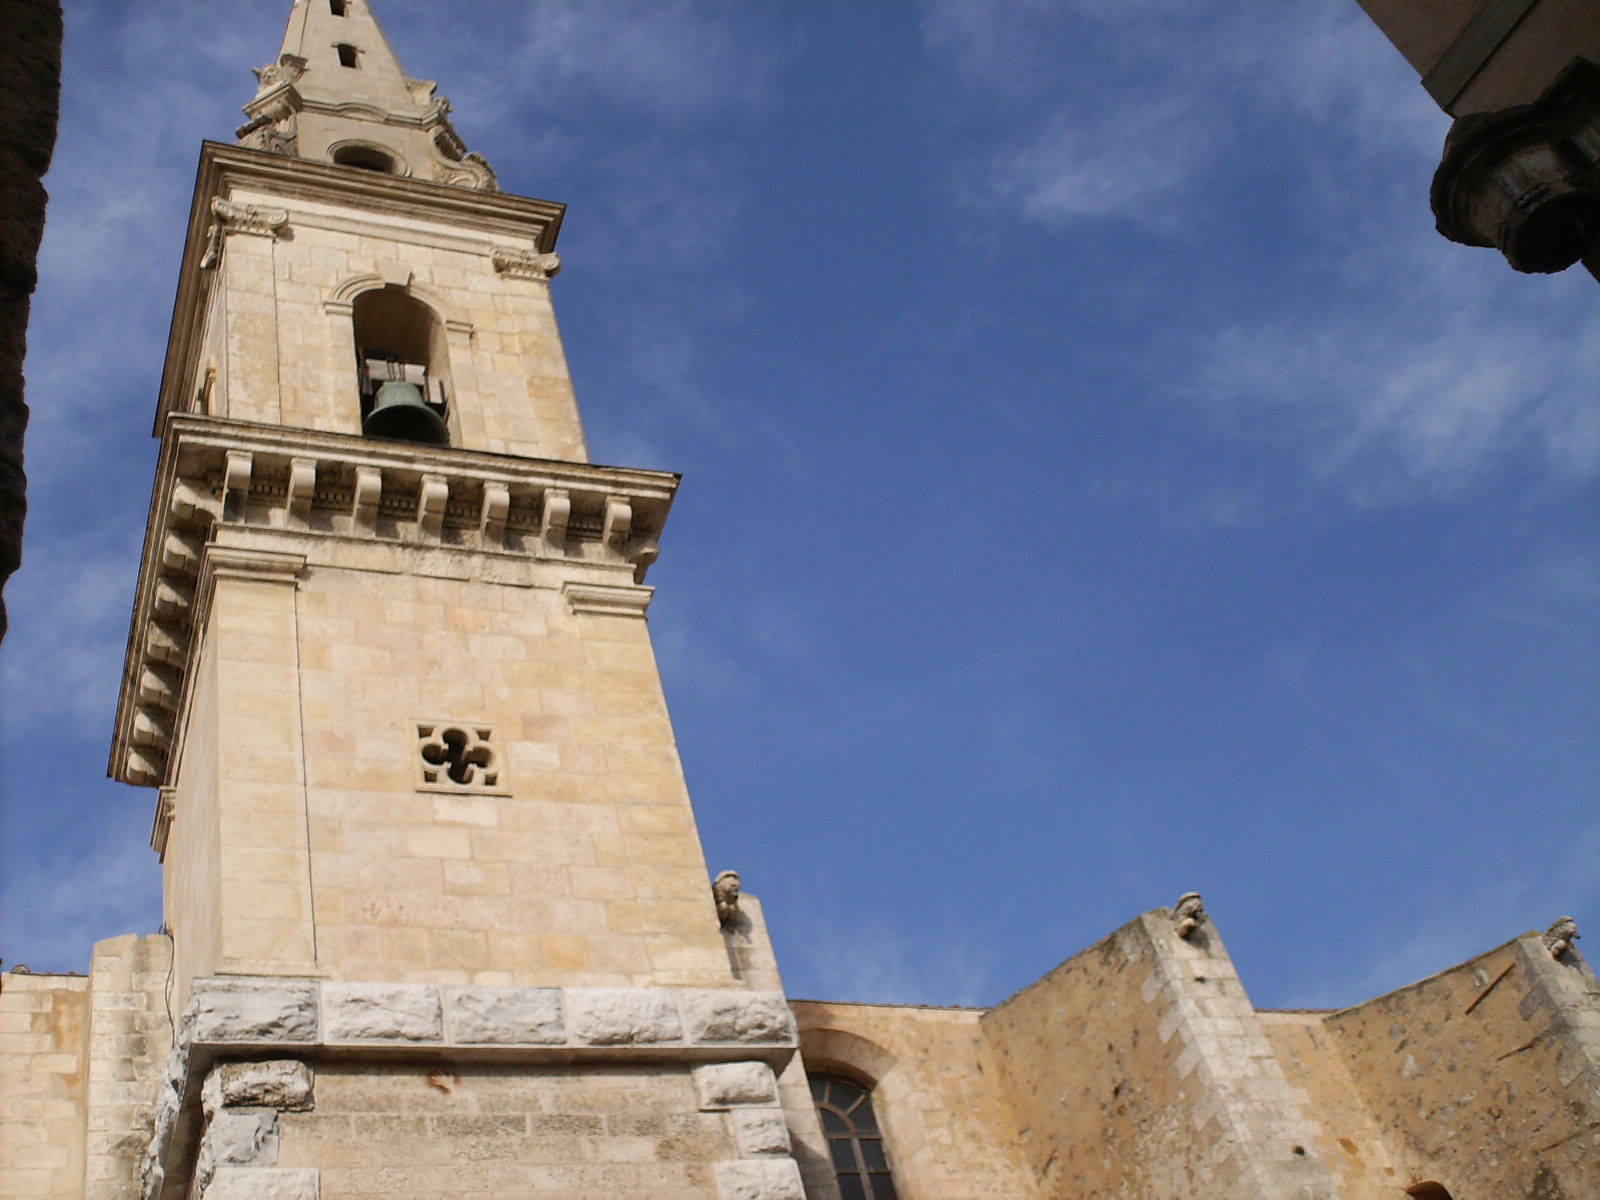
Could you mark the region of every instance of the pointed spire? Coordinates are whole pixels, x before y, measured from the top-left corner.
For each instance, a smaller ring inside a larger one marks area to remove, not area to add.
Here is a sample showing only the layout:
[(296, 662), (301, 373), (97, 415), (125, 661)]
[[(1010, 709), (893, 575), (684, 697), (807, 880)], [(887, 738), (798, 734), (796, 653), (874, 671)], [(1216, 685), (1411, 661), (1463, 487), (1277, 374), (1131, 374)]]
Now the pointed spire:
[(368, 0), (294, 0), (278, 61), (257, 70), (258, 92), (244, 110), (251, 120), (237, 132), (242, 144), (274, 153), (361, 167), (488, 190), (498, 190), (493, 172), (481, 155), (470, 154), (449, 120), (450, 103), (436, 95), (436, 83), (407, 77)]

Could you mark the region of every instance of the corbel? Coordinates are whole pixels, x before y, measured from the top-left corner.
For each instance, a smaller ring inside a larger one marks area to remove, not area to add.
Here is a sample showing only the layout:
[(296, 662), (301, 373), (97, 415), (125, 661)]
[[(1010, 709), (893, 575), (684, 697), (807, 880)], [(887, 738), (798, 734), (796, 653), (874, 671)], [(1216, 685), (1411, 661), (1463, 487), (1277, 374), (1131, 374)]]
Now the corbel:
[(602, 535), (603, 543), (609, 548), (620, 551), (628, 539), (632, 524), (632, 506), (626, 499), (613, 496), (606, 499)]
[(156, 612), (163, 618), (181, 617), (189, 609), (193, 599), (193, 587), (181, 579), (162, 577), (157, 580), (154, 591), (153, 606)]
[(153, 663), (146, 662), (142, 667), (137, 691), (141, 700), (148, 704), (156, 705), (168, 710), (175, 710), (178, 704), (180, 685), (178, 674)]
[(182, 667), (187, 658), (187, 645), (171, 626), (152, 621), (148, 624), (146, 636), (146, 649), (150, 656), (169, 665)]
[(357, 466), (355, 474), (354, 503), (354, 519), (357, 525), (370, 530), (376, 527), (382, 491), (382, 473), (379, 468), (371, 466)]
[(480, 526), (480, 537), (485, 547), (502, 545), (510, 504), (510, 489), (504, 482), (489, 481), (484, 484)]
[(560, 551), (564, 544), (571, 512), (571, 501), (569, 492), (564, 489), (550, 488), (544, 492), (541, 526), (541, 536), (547, 548), (553, 551)]
[(131, 734), (134, 745), (164, 747), (170, 744), (172, 729), (171, 722), (161, 715), (144, 709), (135, 711)]
[(249, 497), (253, 470), (253, 454), (247, 451), (229, 450), (226, 455), (223, 513), (225, 518), (240, 516)]
[(150, 786), (159, 785), (165, 779), (166, 767), (165, 756), (159, 754), (152, 748), (130, 747), (125, 757), (127, 782), (139, 786)]
[(308, 522), (315, 495), (317, 459), (297, 457), (291, 459), (287, 493), (287, 507), (290, 517), (301, 523)]
[(191, 576), (197, 571), (202, 544), (199, 538), (174, 532), (168, 534), (162, 548), (162, 564), (170, 570)]
[(547, 253), (518, 249), (497, 248), (492, 251), (491, 260), (496, 272), (503, 276), (543, 282), (547, 282), (561, 271), (562, 262), (559, 255), (553, 252)]
[(181, 520), (192, 520), (198, 516), (205, 518), (214, 517), (215, 500), (187, 482), (182, 480), (176, 480), (169, 504), (170, 514)]
[(442, 475), (430, 473), (422, 476), (418, 503), (417, 528), (420, 535), (432, 541), (440, 538), (449, 492), (447, 480)]

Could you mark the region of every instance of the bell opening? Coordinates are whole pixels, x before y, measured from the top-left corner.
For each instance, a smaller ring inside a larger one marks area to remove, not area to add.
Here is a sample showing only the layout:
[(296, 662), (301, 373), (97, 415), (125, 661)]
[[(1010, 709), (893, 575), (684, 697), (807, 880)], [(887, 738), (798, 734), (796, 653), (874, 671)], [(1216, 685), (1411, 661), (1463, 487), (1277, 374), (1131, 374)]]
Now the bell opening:
[(430, 309), (415, 300), (404, 289), (391, 285), (357, 297), (354, 316), (358, 363), (361, 429), (364, 436), (434, 445), (449, 445), (448, 355), (441, 325)]

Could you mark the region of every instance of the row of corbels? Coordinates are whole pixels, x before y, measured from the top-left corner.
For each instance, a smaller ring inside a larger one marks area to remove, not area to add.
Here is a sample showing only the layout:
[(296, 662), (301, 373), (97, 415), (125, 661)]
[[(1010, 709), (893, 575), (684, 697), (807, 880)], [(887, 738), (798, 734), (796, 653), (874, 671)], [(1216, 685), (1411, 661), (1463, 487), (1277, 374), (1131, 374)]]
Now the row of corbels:
[(131, 783), (155, 786), (163, 781), (188, 658), (196, 580), (209, 528), (218, 515), (219, 501), (182, 480), (175, 484), (168, 512), (174, 527), (168, 530), (158, 552), (159, 573), (153, 587), (150, 615), (143, 631), (143, 651), (136, 688), (136, 706), (132, 720), (124, 774)]

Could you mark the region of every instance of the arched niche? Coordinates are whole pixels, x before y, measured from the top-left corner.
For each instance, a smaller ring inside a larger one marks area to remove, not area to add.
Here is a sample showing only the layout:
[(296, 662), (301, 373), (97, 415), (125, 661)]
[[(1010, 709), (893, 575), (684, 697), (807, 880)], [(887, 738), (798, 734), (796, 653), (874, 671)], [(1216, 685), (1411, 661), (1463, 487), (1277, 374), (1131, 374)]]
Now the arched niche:
[(447, 324), (408, 287), (391, 283), (360, 290), (349, 302), (354, 340), (362, 430), (370, 434), (438, 444), (449, 441), (448, 435), (439, 433), (425, 418), (403, 427), (411, 432), (381, 431), (371, 420), (385, 383), (414, 385), (427, 408), (439, 418), (440, 428), (449, 429), (453, 391)]
[(408, 166), (399, 154), (390, 148), (377, 143), (357, 140), (345, 140), (329, 147), (329, 159), (337, 165), (347, 166), (383, 174), (406, 176), (410, 174)]

